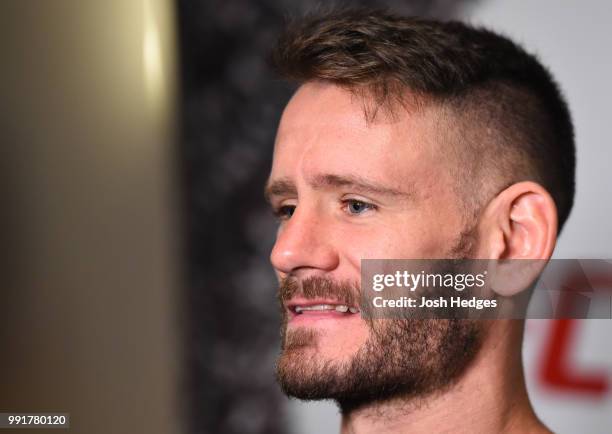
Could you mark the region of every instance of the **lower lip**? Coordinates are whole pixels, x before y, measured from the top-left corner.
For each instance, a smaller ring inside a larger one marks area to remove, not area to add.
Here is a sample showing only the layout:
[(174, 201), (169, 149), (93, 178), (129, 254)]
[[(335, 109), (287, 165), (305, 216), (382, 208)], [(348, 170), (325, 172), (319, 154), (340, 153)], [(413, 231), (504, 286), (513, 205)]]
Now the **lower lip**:
[(333, 311), (322, 311), (318, 312), (310, 311), (309, 312), (298, 314), (291, 312), (290, 314), (289, 323), (297, 325), (298, 324), (305, 324), (318, 322), (323, 321), (347, 321), (359, 319), (361, 318), (360, 314), (349, 314)]

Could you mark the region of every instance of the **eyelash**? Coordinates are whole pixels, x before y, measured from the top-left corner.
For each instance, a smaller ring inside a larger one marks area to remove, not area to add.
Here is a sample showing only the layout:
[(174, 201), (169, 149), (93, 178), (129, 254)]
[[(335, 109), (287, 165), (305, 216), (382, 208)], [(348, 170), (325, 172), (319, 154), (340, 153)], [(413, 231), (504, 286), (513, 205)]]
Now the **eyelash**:
[(282, 205), (284, 206), (280, 206), (277, 208), (273, 209), (273, 213), (276, 217), (277, 219), (282, 220), (286, 220), (290, 218), (290, 216), (287, 216), (284, 210), (291, 208), (292, 210), (291, 212), (293, 213), (296, 207), (295, 205)]
[[(377, 208), (374, 204), (358, 199), (347, 199), (342, 201), (343, 204), (343, 208), (348, 208), (351, 204), (358, 203), (364, 205), (366, 210), (376, 210)], [(360, 213), (354, 214), (347, 211), (350, 215), (359, 215), (363, 213)]]
[[(363, 213), (350, 213), (347, 208), (352, 204), (358, 203), (364, 205), (366, 210), (376, 210), (377, 206), (369, 202), (363, 200), (355, 199), (346, 199), (342, 200), (343, 208), (348, 214), (352, 216), (360, 215)], [(283, 205), (273, 210), (274, 215), (280, 220), (288, 220), (291, 216), (295, 210), (296, 205)], [(288, 215), (288, 209), (291, 209), (291, 215)]]

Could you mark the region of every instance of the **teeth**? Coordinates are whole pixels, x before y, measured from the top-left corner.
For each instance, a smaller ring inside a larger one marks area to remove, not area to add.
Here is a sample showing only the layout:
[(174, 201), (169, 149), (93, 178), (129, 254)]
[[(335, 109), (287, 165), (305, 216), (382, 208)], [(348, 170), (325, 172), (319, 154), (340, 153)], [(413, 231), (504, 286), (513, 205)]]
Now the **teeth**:
[(358, 308), (353, 307), (349, 307), (346, 305), (341, 305), (319, 304), (321, 305), (303, 306), (295, 306), (295, 312), (299, 314), (305, 311), (323, 311), (334, 310), (341, 313), (345, 313), (350, 312), (354, 314), (359, 312)]
[(303, 307), (298, 306), (294, 309), (297, 313), (301, 313), (303, 311), (317, 311), (328, 310), (332, 310), (336, 307), (335, 306), (327, 304), (320, 304), (322, 305), (302, 306)]

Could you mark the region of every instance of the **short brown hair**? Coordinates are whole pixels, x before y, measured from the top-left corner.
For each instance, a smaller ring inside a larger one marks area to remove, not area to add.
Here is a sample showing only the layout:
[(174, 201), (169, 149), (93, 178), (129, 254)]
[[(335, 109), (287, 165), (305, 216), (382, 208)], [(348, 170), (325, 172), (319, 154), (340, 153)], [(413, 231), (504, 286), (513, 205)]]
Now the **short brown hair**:
[(377, 106), (392, 109), (396, 102), (402, 102), (407, 89), (420, 100), (430, 103), (452, 114), (452, 141), (462, 145), (460, 163), (469, 170), (471, 191), (482, 190), (482, 176), (499, 175), (504, 187), (518, 181), (530, 179), (540, 183), (549, 191), (558, 207), (559, 230), (569, 216), (574, 197), (575, 151), (573, 127), (568, 107), (557, 85), (548, 70), (533, 56), (507, 38), (483, 28), (477, 28), (458, 22), (441, 22), (411, 17), (401, 17), (380, 10), (346, 9), (304, 17), (288, 24), (272, 55), (273, 65), (281, 76), (299, 84), (315, 80), (327, 81), (354, 91), (366, 90)]

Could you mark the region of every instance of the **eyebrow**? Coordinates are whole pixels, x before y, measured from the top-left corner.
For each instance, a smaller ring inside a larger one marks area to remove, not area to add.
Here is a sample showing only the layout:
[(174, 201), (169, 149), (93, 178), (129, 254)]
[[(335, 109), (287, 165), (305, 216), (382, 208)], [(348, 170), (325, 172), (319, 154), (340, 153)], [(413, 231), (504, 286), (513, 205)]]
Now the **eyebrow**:
[[(376, 183), (359, 176), (353, 175), (317, 174), (307, 181), (315, 189), (323, 189), (333, 187), (348, 187), (359, 192), (392, 197), (398, 197), (411, 199), (415, 197), (415, 191), (413, 187), (406, 191), (393, 188)], [(273, 196), (280, 196), (297, 195), (297, 189), (294, 183), (288, 178), (282, 178), (277, 180), (269, 181), (263, 194), (269, 203)]]
[(297, 189), (294, 183), (287, 178), (282, 178), (272, 181), (268, 181), (264, 190), (264, 196), (267, 202), (270, 203), (273, 196), (291, 196), (289, 195), (297, 196)]

